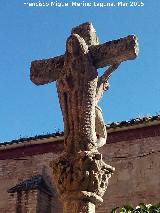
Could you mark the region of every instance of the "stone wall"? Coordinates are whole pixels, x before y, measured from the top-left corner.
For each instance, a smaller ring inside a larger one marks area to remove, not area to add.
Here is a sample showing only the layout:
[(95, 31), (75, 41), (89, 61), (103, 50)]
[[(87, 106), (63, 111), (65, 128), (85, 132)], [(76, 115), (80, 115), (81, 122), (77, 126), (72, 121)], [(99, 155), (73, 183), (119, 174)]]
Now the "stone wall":
[[(30, 190), (32, 191), (23, 192), (13, 193), (8, 195), (8, 209), (4, 209), (7, 211), (5, 212), (12, 213), (14, 212), (19, 213), (24, 213), (28, 212), (31, 213), (35, 213), (37, 209), (37, 204), (38, 192), (35, 190)], [(3, 210), (2, 211), (3, 213)]]
[(108, 209), (111, 209), (117, 206), (121, 206), (125, 204), (130, 204), (136, 207), (140, 202), (149, 203), (159, 203), (160, 191), (160, 136), (157, 137), (145, 138), (129, 141), (123, 141), (111, 144), (106, 145), (105, 149), (101, 149), (106, 163), (107, 162), (116, 168), (115, 173), (110, 180), (108, 189), (104, 197), (104, 204), (98, 208), (98, 213), (105, 213), (109, 212)]
[[(53, 192), (53, 196), (51, 202), (49, 199), (51, 198), (47, 197), (42, 191), (35, 199), (35, 193), (31, 192), (30, 192), (28, 197), (25, 197), (27, 199), (23, 199), (26, 193), (22, 193), (22, 197), (21, 198), (22, 202), (26, 203), (30, 203), (30, 211), (28, 210), (27, 212), (23, 211), (21, 213), (25, 212), (26, 213), (30, 212), (31, 213), (37, 212), (40, 213), (50, 213), (46, 211), (43, 210), (46, 206), (48, 210), (48, 204), (50, 201), (51, 205), (51, 211), (49, 212), (62, 212), (61, 209), (62, 208), (60, 203), (57, 198), (56, 190), (54, 188), (52, 181), (52, 172), (49, 166), (49, 162), (57, 155), (52, 153), (46, 153), (48, 154), (44, 154), (32, 156), (25, 156), (25, 158), (8, 159), (0, 161), (0, 167), (1, 171), (0, 176), (0, 190), (1, 194), (0, 199), (0, 213), (12, 213), (14, 212), (19, 213), (15, 211), (9, 211), (9, 210), (12, 205), (12, 209), (16, 209), (17, 201), (16, 193), (12, 199), (10, 194), (8, 194), (7, 190), (19, 183), (34, 176), (38, 174), (42, 174), (47, 183), (51, 188)], [(36, 211), (32, 211), (35, 209), (35, 204), (36, 206)], [(13, 204), (14, 200), (16, 202)], [(35, 202), (36, 199), (36, 204)]]
[[(115, 167), (116, 169), (115, 173), (110, 180), (108, 189), (104, 197), (104, 203), (97, 208), (97, 213), (109, 213), (112, 208), (118, 206), (125, 204), (131, 204), (135, 206), (141, 202), (150, 203), (159, 203), (160, 187), (160, 126), (155, 127), (157, 128), (147, 127), (149, 129), (139, 128), (136, 130), (125, 130), (118, 132), (109, 133), (108, 138), (108, 142), (100, 151), (103, 155), (104, 161), (110, 165)], [(36, 204), (36, 212), (41, 213), (62, 213), (62, 207), (60, 202), (58, 201), (56, 192), (52, 180), (52, 172), (49, 166), (50, 161), (58, 155), (63, 149), (62, 141), (59, 141), (55, 146), (60, 148), (56, 150), (53, 146), (49, 148), (47, 143), (42, 145), (40, 143), (34, 146), (42, 148), (34, 148), (30, 151), (26, 151), (32, 147), (23, 147), (15, 149), (1, 150), (0, 155), (1, 160), (0, 161), (0, 190), (1, 194), (0, 199), (0, 213), (14, 213), (16, 208), (16, 196), (11, 197), (7, 191), (9, 189), (21, 182), (29, 178), (38, 174), (42, 174), (46, 182), (53, 192), (52, 198), (46, 196), (43, 192), (39, 193), (38, 198), (35, 198), (36, 194), (32, 192), (28, 197), (29, 201), (23, 194), (23, 202), (30, 202), (30, 209), (34, 209)], [(38, 199), (43, 200), (43, 202), (38, 202)], [(27, 213), (35, 211), (28, 210)], [(47, 211), (43, 209), (48, 209)], [(38, 150), (40, 151), (33, 151)]]

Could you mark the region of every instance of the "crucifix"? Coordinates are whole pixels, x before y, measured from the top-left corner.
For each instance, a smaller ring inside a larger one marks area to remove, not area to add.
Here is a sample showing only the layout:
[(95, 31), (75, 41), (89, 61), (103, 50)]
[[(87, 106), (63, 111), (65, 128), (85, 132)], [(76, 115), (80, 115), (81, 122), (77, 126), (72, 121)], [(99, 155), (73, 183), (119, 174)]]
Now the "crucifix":
[[(64, 122), (64, 152), (55, 160), (51, 164), (53, 171), (53, 178), (59, 195), (64, 205), (63, 213), (95, 212), (95, 204), (103, 202), (102, 198), (108, 186), (108, 180), (112, 175), (114, 168), (108, 165), (103, 161), (102, 156), (97, 149), (106, 143), (107, 135), (106, 129), (101, 110), (98, 103), (103, 94), (103, 92), (109, 88), (108, 80), (113, 71), (117, 69), (121, 62), (128, 60), (132, 60), (136, 58), (138, 54), (138, 41), (136, 36), (132, 35), (102, 44), (100, 44), (94, 28), (92, 24), (87, 22), (72, 29), (71, 34), (66, 42), (66, 51), (63, 55), (53, 58), (33, 61), (31, 64), (31, 71), (30, 75), (31, 81), (37, 85), (42, 85), (56, 81), (58, 95)], [(109, 66), (102, 76), (98, 76), (97, 68), (101, 68)]]

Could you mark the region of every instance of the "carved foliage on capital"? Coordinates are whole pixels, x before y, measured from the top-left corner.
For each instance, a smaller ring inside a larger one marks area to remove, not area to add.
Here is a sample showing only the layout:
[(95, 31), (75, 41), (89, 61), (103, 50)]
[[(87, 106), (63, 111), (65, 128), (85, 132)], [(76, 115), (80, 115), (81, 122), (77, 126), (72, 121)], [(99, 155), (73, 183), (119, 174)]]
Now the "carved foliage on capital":
[(106, 190), (108, 185), (108, 180), (115, 169), (105, 164), (103, 160), (102, 159), (102, 155), (98, 152), (80, 152), (82, 153), (78, 153), (75, 157), (69, 157), (65, 154), (64, 154), (59, 158), (56, 161), (52, 162), (53, 173), (54, 179), (55, 181), (61, 198), (65, 196), (66, 198), (65, 194), (68, 194), (84, 192), (84, 194), (92, 194), (92, 197), (97, 197), (101, 198)]

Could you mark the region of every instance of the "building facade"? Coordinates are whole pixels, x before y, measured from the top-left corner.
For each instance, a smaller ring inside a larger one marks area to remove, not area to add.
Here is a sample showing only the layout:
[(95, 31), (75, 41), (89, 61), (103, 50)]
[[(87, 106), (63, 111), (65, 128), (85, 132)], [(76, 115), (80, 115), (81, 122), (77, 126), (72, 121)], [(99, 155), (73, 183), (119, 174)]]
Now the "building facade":
[[(160, 119), (160, 115), (150, 117), (145, 117), (141, 119), (133, 119), (129, 121), (125, 121), (118, 123), (113, 123), (106, 127), (108, 132), (107, 143), (99, 150), (103, 155), (104, 161), (116, 169), (114, 174), (110, 179), (108, 188), (104, 196), (104, 201), (102, 205), (98, 206), (96, 212), (99, 213), (109, 213), (114, 207), (121, 206), (125, 204), (129, 204), (135, 206), (142, 202), (155, 204), (160, 202)], [(52, 170), (49, 163), (63, 151), (63, 133), (55, 133), (55, 134), (36, 136), (38, 137), (23, 138), (9, 142), (0, 144), (0, 213), (62, 213), (62, 205), (58, 198), (52, 177)]]

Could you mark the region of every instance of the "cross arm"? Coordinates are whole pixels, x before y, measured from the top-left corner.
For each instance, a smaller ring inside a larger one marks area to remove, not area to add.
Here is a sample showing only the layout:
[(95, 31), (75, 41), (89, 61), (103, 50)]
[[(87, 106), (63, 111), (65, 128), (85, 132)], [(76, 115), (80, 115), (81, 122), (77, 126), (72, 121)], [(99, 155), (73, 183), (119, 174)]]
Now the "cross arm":
[(124, 61), (128, 60), (132, 60), (136, 58), (138, 54), (139, 49), (138, 46), (138, 40), (136, 36), (134, 35), (129, 35), (129, 36), (115, 40), (107, 42), (103, 44), (93, 46), (89, 47), (91, 55), (93, 59), (93, 62), (96, 68), (101, 68), (107, 66), (107, 65), (118, 64)]
[(124, 38), (120, 38), (120, 39), (107, 42), (103, 44), (99, 44), (98, 38), (96, 34), (96, 32), (92, 24), (87, 22), (85, 23), (80, 25), (72, 29), (71, 33), (73, 34), (75, 33), (82, 37), (85, 41), (86, 43), (89, 47), (90, 52), (92, 56), (93, 62), (96, 68), (100, 68), (104, 67), (108, 65), (118, 64), (122, 62), (123, 61), (135, 59), (138, 54), (138, 40), (136, 36), (134, 35), (130, 35)]
[(40, 85), (52, 82), (57, 80), (62, 69), (64, 64), (64, 57), (62, 54), (61, 56), (55, 57), (55, 58), (39, 60), (36, 60), (31, 63), (30, 72), (30, 77), (31, 81), (37, 85)]
[[(128, 60), (132, 60), (136, 58), (138, 54), (138, 41), (137, 37), (133, 35), (129, 35), (129, 36), (120, 39), (107, 42), (103, 44), (92, 45), (88, 47), (93, 61), (94, 66), (98, 69), (104, 67), (108, 65), (118, 64), (124, 61)], [(40, 85), (52, 82), (57, 80), (61, 71), (63, 68), (64, 63), (65, 55), (61, 55), (54, 58), (34, 61), (31, 64), (30, 73), (30, 77), (31, 81), (37, 85)]]

